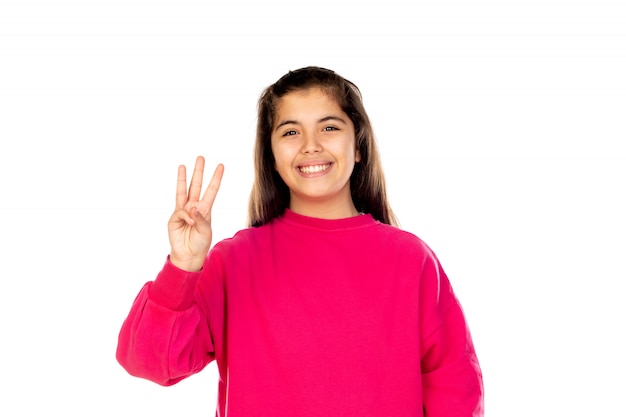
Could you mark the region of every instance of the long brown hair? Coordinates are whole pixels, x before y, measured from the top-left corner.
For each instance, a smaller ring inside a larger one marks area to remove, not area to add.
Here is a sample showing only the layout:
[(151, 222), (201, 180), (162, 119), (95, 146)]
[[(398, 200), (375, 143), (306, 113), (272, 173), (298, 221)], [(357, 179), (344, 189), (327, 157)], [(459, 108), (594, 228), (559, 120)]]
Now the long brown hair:
[(317, 87), (334, 97), (338, 104), (351, 120), (354, 126), (356, 147), (362, 159), (355, 166), (350, 179), (350, 187), (353, 203), (358, 211), (371, 214), (375, 219), (383, 223), (398, 226), (397, 221), (389, 205), (386, 193), (386, 188), (380, 159), (370, 121), (363, 105), (360, 91), (355, 84), (328, 69), (311, 66), (288, 72), (275, 83), (266, 88), (259, 98), (256, 140), (254, 153), (255, 177), (249, 203), (248, 217), (249, 226), (256, 227), (267, 223), (283, 214), (284, 210), (289, 207), (290, 199), (289, 189), (274, 168), (275, 161), (271, 148), (271, 133), (274, 127), (277, 104), (282, 97), (289, 93)]

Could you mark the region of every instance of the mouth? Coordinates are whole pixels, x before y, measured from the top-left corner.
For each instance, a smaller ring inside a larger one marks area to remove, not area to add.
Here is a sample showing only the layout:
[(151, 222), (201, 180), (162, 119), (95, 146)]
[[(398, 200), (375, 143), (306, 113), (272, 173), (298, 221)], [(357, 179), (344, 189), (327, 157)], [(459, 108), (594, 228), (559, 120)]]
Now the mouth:
[(326, 163), (328, 164), (311, 165), (301, 166), (298, 167), (299, 172), (306, 175), (323, 173), (329, 169), (331, 165), (331, 163)]

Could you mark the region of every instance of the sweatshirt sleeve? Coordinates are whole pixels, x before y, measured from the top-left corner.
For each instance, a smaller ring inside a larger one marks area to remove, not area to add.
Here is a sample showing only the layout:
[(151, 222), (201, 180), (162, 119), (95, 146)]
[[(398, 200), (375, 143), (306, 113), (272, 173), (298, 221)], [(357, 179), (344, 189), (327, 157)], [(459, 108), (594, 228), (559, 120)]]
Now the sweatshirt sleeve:
[(482, 417), (484, 413), (483, 389), (482, 374), (462, 308), (454, 294), (448, 278), (434, 255), (424, 265), (421, 287), (422, 300), (421, 313), (422, 320), (421, 351), (422, 382), (423, 390), (422, 397), (426, 417)]
[(119, 363), (132, 375), (150, 380), (161, 385), (172, 385), (204, 368), (214, 357), (214, 350), (209, 327), (208, 311), (199, 300), (196, 288), (201, 272), (190, 273), (177, 268), (168, 259), (155, 280), (145, 284), (134, 301), (128, 316), (122, 325), (119, 335), (116, 356)]

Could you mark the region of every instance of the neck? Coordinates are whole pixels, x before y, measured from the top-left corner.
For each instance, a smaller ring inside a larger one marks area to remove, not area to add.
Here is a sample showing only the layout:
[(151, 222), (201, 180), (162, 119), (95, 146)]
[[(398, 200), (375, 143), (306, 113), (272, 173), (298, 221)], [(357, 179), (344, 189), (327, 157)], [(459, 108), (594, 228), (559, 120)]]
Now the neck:
[(353, 217), (359, 215), (359, 214), (350, 197), (349, 201), (340, 202), (334, 201), (304, 201), (292, 198), (289, 208), (295, 213), (305, 216), (331, 220)]

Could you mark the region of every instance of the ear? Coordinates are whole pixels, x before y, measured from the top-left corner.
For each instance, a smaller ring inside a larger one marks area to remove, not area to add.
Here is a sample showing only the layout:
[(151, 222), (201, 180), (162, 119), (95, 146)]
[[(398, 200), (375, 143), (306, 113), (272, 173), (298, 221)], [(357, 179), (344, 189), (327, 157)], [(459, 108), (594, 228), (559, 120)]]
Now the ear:
[(361, 154), (359, 150), (357, 149), (355, 153), (355, 162), (357, 162), (357, 163), (361, 161)]

